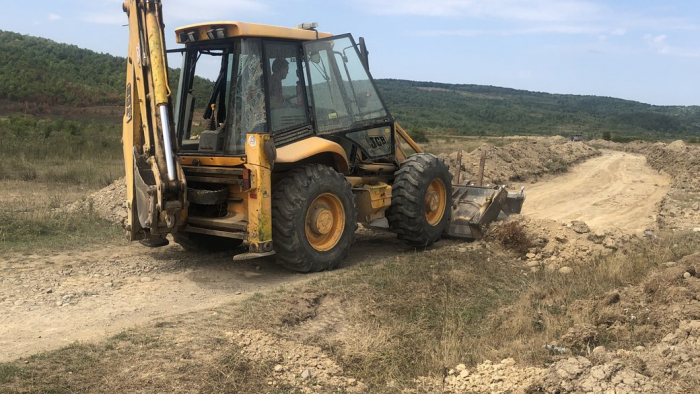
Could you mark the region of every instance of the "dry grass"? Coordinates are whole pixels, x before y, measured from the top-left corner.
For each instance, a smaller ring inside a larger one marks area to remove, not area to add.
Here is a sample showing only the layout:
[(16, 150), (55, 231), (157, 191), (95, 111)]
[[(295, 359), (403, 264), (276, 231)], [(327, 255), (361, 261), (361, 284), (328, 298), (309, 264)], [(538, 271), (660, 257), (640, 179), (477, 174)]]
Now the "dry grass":
[[(511, 357), (524, 364), (542, 365), (552, 361), (553, 357), (542, 345), (557, 343), (567, 332), (572, 344), (564, 344), (575, 354), (583, 354), (598, 345), (630, 349), (652, 338), (635, 336), (633, 332), (627, 337), (607, 337), (588, 330), (595, 320), (592, 307), (604, 294), (621, 287), (639, 283), (663, 263), (699, 251), (698, 234), (669, 234), (659, 241), (640, 241), (610, 256), (598, 256), (574, 266), (574, 274), (568, 275), (545, 271), (533, 274), (511, 255), (496, 249), (482, 249), (466, 253), (444, 250), (402, 256), (377, 264), (368, 264), (316, 282), (303, 289), (250, 301), (244, 311), (243, 320), (251, 327), (266, 327), (279, 335), (320, 345), (350, 374), (368, 383), (372, 392), (395, 392), (386, 385), (393, 381), (409, 387), (417, 376), (440, 376), (445, 370), (460, 363), (475, 364), (487, 359), (496, 360)], [(278, 318), (295, 310), (293, 301), (301, 292), (340, 298), (346, 321), (337, 323), (342, 329), (342, 336), (331, 332), (306, 338)]]
[(241, 349), (227, 341), (224, 333), (231, 321), (220, 315), (214, 320), (209, 316), (192, 319), (162, 322), (149, 326), (123, 332), (107, 340), (95, 344), (76, 343), (55, 351), (40, 354), (12, 363), (0, 364), (0, 393), (81, 393), (94, 392), (117, 393), (157, 392), (180, 393), (228, 393), (257, 394), (269, 391), (265, 377), (270, 375), (272, 366), (252, 363), (239, 354)]
[(627, 336), (609, 337), (602, 335), (593, 335), (586, 339), (588, 328), (595, 327), (595, 304), (609, 292), (630, 285), (640, 284), (653, 271), (668, 261), (674, 261), (700, 250), (697, 234), (686, 233), (682, 234), (666, 234), (663, 239), (655, 241), (641, 241), (615, 254), (603, 257), (599, 256), (577, 265), (573, 265), (574, 273), (569, 275), (545, 271), (530, 276), (527, 286), (518, 301), (490, 317), (484, 327), (483, 342), (490, 350), (487, 354), (494, 358), (512, 356), (523, 362), (537, 365), (550, 361), (550, 355), (542, 350), (543, 345), (558, 341), (569, 331), (568, 341), (572, 342), (558, 345), (574, 346), (569, 350), (583, 355), (598, 345), (605, 345), (611, 348), (631, 349), (639, 345), (646, 345), (648, 341), (661, 339), (643, 336), (639, 333), (630, 332)]
[[(589, 306), (611, 290), (643, 281), (652, 271), (664, 263), (699, 250), (698, 234), (665, 234), (661, 240), (641, 240), (613, 255), (580, 262), (571, 275), (543, 272), (532, 274), (509, 252), (505, 252), (495, 244), (477, 244), (473, 251), (461, 252), (454, 247), (404, 255), (323, 275), (305, 286), (252, 296), (244, 305), (222, 307), (217, 312), (205, 311), (123, 333), (101, 343), (76, 345), (9, 364), (0, 364), (0, 379), (6, 392), (132, 392), (140, 390), (178, 392), (188, 391), (258, 393), (293, 392), (291, 388), (272, 389), (267, 383), (273, 364), (243, 358), (238, 347), (226, 338), (226, 332), (249, 328), (261, 329), (302, 343), (319, 346), (344, 369), (345, 375), (361, 379), (372, 393), (397, 393), (419, 376), (439, 376), (458, 363), (474, 364), (487, 359), (496, 360), (510, 356), (522, 363), (540, 365), (551, 361), (552, 357), (542, 346), (557, 340), (571, 328), (591, 325), (594, 315)], [(640, 340), (632, 335), (617, 338), (589, 335), (582, 328), (583, 341), (575, 353), (600, 344), (622, 348), (636, 347)], [(324, 312), (324, 305), (337, 305), (342, 313)], [(323, 321), (318, 330), (311, 329), (315, 320)]]
[(0, 217), (0, 252), (23, 252), (52, 251), (79, 248), (84, 245), (109, 242), (118, 242), (123, 239), (119, 227), (100, 218), (88, 208), (83, 212), (64, 212), (59, 209), (69, 203), (82, 198), (92, 190), (75, 185), (68, 187), (63, 184), (57, 184), (27, 181), (4, 180), (0, 182)]
[(529, 249), (533, 247), (533, 242), (529, 235), (526, 233), (524, 228), (520, 221), (510, 221), (504, 223), (496, 228), (494, 231), (490, 231), (487, 235), (488, 239), (493, 239), (506, 249), (521, 255), (525, 255)]

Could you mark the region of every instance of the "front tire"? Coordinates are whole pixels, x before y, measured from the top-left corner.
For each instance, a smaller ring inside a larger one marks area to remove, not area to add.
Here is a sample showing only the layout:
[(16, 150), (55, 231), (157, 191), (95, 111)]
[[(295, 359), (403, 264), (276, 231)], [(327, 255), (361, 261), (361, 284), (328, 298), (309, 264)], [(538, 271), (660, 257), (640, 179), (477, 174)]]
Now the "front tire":
[(273, 238), (277, 259), (277, 263), (290, 270), (301, 272), (314, 272), (334, 269), (347, 255), (354, 240), (354, 234), (357, 228), (357, 210), (351, 188), (343, 175), (324, 165), (312, 164), (298, 168), (288, 173), (276, 186), (273, 192), (272, 208), (273, 212)]
[(387, 218), (391, 229), (397, 234), (398, 238), (415, 247), (428, 247), (440, 238), (450, 220), (452, 201), (451, 181), (452, 177), (446, 164), (433, 154), (417, 154), (408, 158), (397, 172), (392, 188), (392, 202), (387, 214)]

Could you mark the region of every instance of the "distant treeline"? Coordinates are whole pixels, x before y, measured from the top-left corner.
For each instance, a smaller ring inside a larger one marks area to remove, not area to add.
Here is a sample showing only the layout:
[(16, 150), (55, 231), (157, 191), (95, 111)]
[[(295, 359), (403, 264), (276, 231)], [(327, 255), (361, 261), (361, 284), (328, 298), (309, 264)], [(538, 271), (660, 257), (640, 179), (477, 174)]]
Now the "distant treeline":
[(647, 138), (666, 138), (680, 136), (700, 136), (700, 106), (655, 106), (627, 100), (605, 97), (551, 94), (480, 85), (460, 85), (387, 79), (377, 81), (380, 91), (396, 119), (408, 127), (416, 130), (469, 135), (582, 134), (592, 137), (600, 137), (605, 130), (615, 135), (623, 135)]
[[(43, 38), (29, 36), (0, 30), (0, 99), (38, 104), (78, 106), (124, 105), (126, 58), (99, 53), (72, 45), (62, 44)], [(176, 87), (179, 79), (179, 69), (171, 69), (169, 75), (170, 86)], [(202, 90), (194, 93), (201, 100), (209, 99), (210, 90)], [(207, 83), (197, 83), (197, 87), (205, 87)]]
[[(616, 137), (667, 138), (700, 136), (700, 106), (657, 106), (626, 100), (604, 97), (551, 94), (488, 86), (448, 84), (387, 79), (376, 81), (383, 98), (394, 116), (401, 124), (416, 133), (446, 133), (463, 135), (584, 134), (587, 138), (598, 137), (606, 130)], [(105, 105), (123, 106), (126, 63), (125, 58), (104, 54), (49, 40), (0, 30), (0, 99), (44, 105), (90, 106)], [(195, 94), (198, 102), (207, 101), (210, 83), (199, 80)], [(172, 68), (169, 76), (171, 86), (175, 91), (180, 71)]]

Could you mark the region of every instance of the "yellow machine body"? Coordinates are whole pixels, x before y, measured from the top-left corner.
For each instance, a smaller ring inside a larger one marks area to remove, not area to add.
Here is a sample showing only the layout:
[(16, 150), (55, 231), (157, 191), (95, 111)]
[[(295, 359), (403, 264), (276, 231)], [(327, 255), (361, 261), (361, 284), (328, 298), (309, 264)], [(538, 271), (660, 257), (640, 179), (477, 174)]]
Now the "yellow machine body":
[[(165, 46), (161, 0), (126, 0), (122, 6), (130, 21), (123, 136), (128, 215), (125, 224), (128, 238), (152, 246), (164, 245), (168, 234), (187, 250), (223, 250), (247, 242), (247, 252), (234, 255), (235, 260), (278, 254), (278, 261), (286, 267), (303, 272), (333, 269), (347, 254), (358, 222), (371, 227), (390, 228), (411, 245), (424, 248), (439, 239), (444, 231), (455, 236), (473, 236), (481, 232), (465, 230), (470, 226), (478, 228), (498, 215), (508, 195), (499, 191), (499, 198), (481, 198), (481, 220), (472, 224), (473, 215), (458, 208), (478, 202), (462, 191), (463, 187), (452, 186), (448, 167), (434, 155), (425, 154), (404, 129), (395, 122), (383, 102), (369, 72), (368, 53), (361, 38), (358, 45), (349, 34), (337, 36), (316, 31), (314, 23), (292, 28), (229, 21), (207, 22), (176, 28), (175, 33), (183, 58), (178, 89), (170, 90)], [(203, 81), (194, 73), (202, 54), (221, 61), (217, 81)], [(208, 100), (198, 104), (195, 87), (204, 84), (210, 91)], [(451, 215), (463, 219), (457, 227), (448, 227)]]

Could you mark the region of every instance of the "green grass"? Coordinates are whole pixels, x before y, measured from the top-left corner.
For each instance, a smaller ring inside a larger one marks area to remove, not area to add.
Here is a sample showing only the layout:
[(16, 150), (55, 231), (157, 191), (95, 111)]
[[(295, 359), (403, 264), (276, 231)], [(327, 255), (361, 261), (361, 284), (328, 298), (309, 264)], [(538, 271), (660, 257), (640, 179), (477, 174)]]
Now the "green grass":
[(105, 243), (113, 243), (122, 238), (122, 231), (120, 227), (99, 217), (95, 213), (83, 211), (73, 212), (58, 212), (47, 209), (24, 212), (11, 212), (4, 210), (0, 210), (0, 253), (11, 252), (22, 253), (44, 251), (60, 251), (80, 248), (84, 246)]
[(34, 181), (55, 184), (65, 184), (72, 187), (79, 185), (91, 188), (102, 188), (123, 175), (123, 162), (121, 142), (121, 128), (112, 120), (82, 120), (74, 121), (59, 117), (38, 120), (33, 117), (18, 115), (10, 115), (6, 120), (0, 120), (0, 149), (3, 153), (0, 157), (0, 180), (13, 180)]
[(102, 219), (89, 208), (76, 212), (67, 212), (62, 208), (67, 204), (83, 198), (91, 192), (108, 185), (123, 175), (123, 161), (120, 142), (121, 134), (119, 125), (112, 120), (79, 119), (74, 121), (63, 117), (39, 119), (23, 115), (11, 115), (0, 120), (0, 179), (3, 191), (0, 195), (0, 252), (29, 252), (45, 250), (65, 250), (92, 244), (121, 239), (121, 228)]

